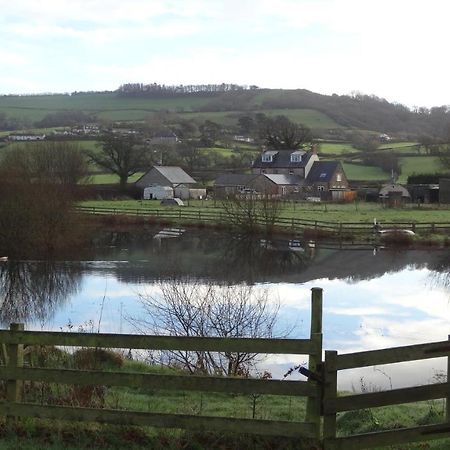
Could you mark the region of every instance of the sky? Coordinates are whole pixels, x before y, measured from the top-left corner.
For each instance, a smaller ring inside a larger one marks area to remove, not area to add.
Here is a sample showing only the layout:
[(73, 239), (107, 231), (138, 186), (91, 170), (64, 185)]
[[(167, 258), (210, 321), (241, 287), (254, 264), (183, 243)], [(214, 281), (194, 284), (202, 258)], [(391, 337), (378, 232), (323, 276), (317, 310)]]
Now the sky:
[(450, 104), (450, 90), (447, 82), (450, 69), (448, 23), (450, 3), (446, 0), (119, 0), (0, 0), (0, 94), (113, 90), (123, 83), (132, 82), (172, 84), (233, 83), (256, 85), (267, 88), (301, 88), (325, 94), (349, 94), (356, 91), (381, 97), (410, 106), (437, 106)]

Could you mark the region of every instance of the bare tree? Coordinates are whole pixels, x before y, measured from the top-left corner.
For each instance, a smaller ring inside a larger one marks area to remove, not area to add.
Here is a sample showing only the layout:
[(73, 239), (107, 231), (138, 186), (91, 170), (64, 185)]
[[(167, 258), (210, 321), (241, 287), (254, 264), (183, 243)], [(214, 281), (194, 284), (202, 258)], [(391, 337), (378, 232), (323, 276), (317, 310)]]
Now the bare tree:
[[(256, 338), (273, 338), (278, 311), (279, 303), (270, 303), (267, 290), (245, 285), (222, 286), (189, 278), (179, 279), (175, 278), (159, 284), (159, 293), (139, 296), (146, 314), (146, 318), (129, 318), (141, 333), (164, 334), (175, 336), (235, 338), (239, 337)], [(165, 351), (152, 355), (158, 362), (182, 367), (192, 373), (203, 373), (234, 376), (248, 374), (260, 355), (253, 353), (239, 352)]]
[(13, 173), (24, 181), (42, 184), (58, 184), (67, 187), (74, 186), (82, 180), (87, 178), (88, 169), (86, 160), (79, 146), (72, 143), (61, 141), (57, 142), (51, 141), (43, 141), (20, 146), (6, 152), (2, 160), (2, 169), (9, 173)]
[(252, 233), (259, 230), (262, 230), (269, 234), (273, 232), (276, 221), (280, 214), (281, 210), (281, 202), (276, 198), (268, 194), (261, 194), (250, 193), (246, 194), (232, 196), (222, 202), (222, 206), (225, 212), (226, 221), (232, 226), (239, 229), (242, 232)]

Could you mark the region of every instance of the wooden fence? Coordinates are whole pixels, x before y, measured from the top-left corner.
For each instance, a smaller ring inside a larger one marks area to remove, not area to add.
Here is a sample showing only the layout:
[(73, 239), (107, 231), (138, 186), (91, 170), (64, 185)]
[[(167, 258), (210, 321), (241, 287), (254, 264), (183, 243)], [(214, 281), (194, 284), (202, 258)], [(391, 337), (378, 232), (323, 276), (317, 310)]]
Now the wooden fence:
[[(306, 440), (318, 444), (320, 436), (321, 386), (315, 381), (290, 381), (243, 378), (181, 375), (168, 375), (81, 370), (37, 368), (24, 365), (24, 346), (36, 345), (49, 346), (167, 350), (218, 352), (240, 352), (270, 354), (290, 354), (309, 355), (309, 367), (312, 372), (318, 370), (322, 357), (322, 289), (313, 287), (311, 296), (312, 306), (310, 339), (268, 339), (158, 336), (26, 331), (22, 324), (12, 324), (10, 330), (0, 330), (0, 338), (6, 358), (6, 364), (0, 367), (0, 378), (6, 381), (6, 401), (0, 404), (0, 414), (10, 417), (35, 417), (76, 421), (94, 421), (127, 425), (145, 425), (158, 427), (183, 428), (191, 430), (232, 432), (287, 437)], [(22, 402), (21, 389), (24, 380), (87, 386), (98, 385), (140, 387), (154, 389), (281, 395), (307, 397), (306, 421), (302, 422), (248, 419), (178, 414), (168, 414), (132, 411), (34, 404)]]
[[(0, 414), (9, 417), (33, 417), (77, 421), (93, 421), (125, 425), (141, 425), (170, 428), (185, 428), (189, 430), (244, 433), (307, 440), (311, 445), (329, 450), (344, 450), (363, 449), (450, 437), (450, 381), (443, 383), (342, 396), (337, 394), (338, 371), (378, 365), (443, 357), (448, 357), (447, 375), (450, 373), (450, 338), (446, 341), (338, 355), (337, 351), (327, 351), (322, 363), (322, 288), (312, 288), (311, 334), (309, 339), (262, 339), (181, 337), (26, 331), (21, 324), (12, 324), (10, 330), (0, 330), (0, 339), (6, 364), (0, 367), (0, 378), (6, 382), (6, 401), (0, 403)], [(107, 348), (260, 353), (267, 354), (296, 354), (309, 355), (309, 369), (301, 371), (310, 378), (306, 381), (290, 381), (185, 375), (168, 375), (27, 367), (24, 363), (24, 345)], [(123, 386), (153, 389), (298, 396), (307, 398), (306, 419), (301, 422), (145, 412), (136, 411), (32, 404), (22, 402), (22, 384), (24, 380), (77, 385)], [(431, 400), (445, 397), (447, 406), (446, 423), (344, 436), (339, 436), (337, 414), (347, 411)]]
[[(146, 218), (156, 218), (168, 220), (177, 223), (212, 223), (225, 225), (230, 223), (230, 219), (223, 210), (209, 209), (196, 209), (166, 207), (165, 209), (157, 208), (114, 208), (77, 206), (76, 211), (83, 213), (97, 215), (123, 215)], [(339, 235), (352, 234), (374, 234), (374, 227), (372, 223), (364, 222), (331, 222), (316, 220), (301, 219), (294, 217), (285, 217), (281, 216), (276, 218), (273, 224), (276, 227), (290, 230), (294, 232), (301, 232), (306, 229)], [(450, 222), (403, 222), (378, 222), (379, 229), (404, 229), (416, 232), (439, 232), (450, 231)], [(264, 227), (267, 223), (266, 219), (262, 216), (256, 218), (256, 224)]]
[[(450, 381), (448, 377), (450, 370), (450, 340), (439, 342), (338, 355), (336, 351), (325, 351), (323, 404), (324, 424), (324, 450), (343, 450), (364, 449), (450, 437)], [(338, 396), (337, 389), (337, 379), (338, 371), (378, 365), (427, 359), (438, 357), (448, 357), (447, 382), (376, 392), (364, 393), (345, 396)], [(446, 422), (434, 425), (427, 425), (361, 434), (343, 437), (337, 437), (337, 413), (347, 411), (432, 400), (445, 398), (447, 407)]]

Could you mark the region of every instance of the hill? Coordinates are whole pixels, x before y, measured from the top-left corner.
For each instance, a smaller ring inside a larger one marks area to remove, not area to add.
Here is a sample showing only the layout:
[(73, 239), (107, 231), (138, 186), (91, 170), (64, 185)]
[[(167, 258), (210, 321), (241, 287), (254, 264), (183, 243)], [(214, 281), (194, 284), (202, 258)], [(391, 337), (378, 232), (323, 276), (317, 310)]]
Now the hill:
[[(156, 94), (151, 92), (95, 92), (64, 94), (21, 96), (0, 96), (0, 130), (63, 125), (69, 125), (71, 115), (78, 115), (78, 121), (85, 120), (142, 121), (152, 113), (166, 111), (177, 113), (183, 116), (202, 120), (208, 118), (228, 126), (236, 124), (238, 117), (244, 113), (264, 113), (270, 115), (284, 114), (293, 120), (307, 125), (319, 132), (325, 130), (334, 130), (339, 138), (339, 129), (356, 129), (387, 133), (417, 136), (421, 134), (443, 136), (450, 121), (450, 113), (448, 107), (439, 107), (412, 111), (402, 105), (391, 103), (378, 97), (363, 95), (323, 95), (302, 89), (290, 90), (253, 88), (227, 91), (178, 93), (171, 91), (170, 95), (163, 91)], [(53, 124), (48, 119), (57, 116), (67, 116), (66, 123)]]

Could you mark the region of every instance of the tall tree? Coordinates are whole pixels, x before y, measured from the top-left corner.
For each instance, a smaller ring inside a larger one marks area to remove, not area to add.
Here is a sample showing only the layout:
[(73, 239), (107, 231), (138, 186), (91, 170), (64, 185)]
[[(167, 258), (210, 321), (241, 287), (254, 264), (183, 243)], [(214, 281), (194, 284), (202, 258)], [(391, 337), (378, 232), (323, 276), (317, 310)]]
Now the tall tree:
[(294, 123), (285, 116), (280, 115), (273, 118), (269, 117), (262, 121), (260, 127), (260, 138), (264, 140), (265, 144), (270, 148), (275, 149), (297, 149), (311, 142), (312, 138), (311, 130), (307, 127), (301, 124)]
[(86, 152), (90, 160), (99, 166), (109, 171), (118, 175), (120, 180), (120, 188), (125, 191), (128, 178), (146, 166), (150, 161), (149, 151), (135, 134), (123, 134), (107, 131), (101, 136), (99, 145), (100, 151), (90, 151)]

